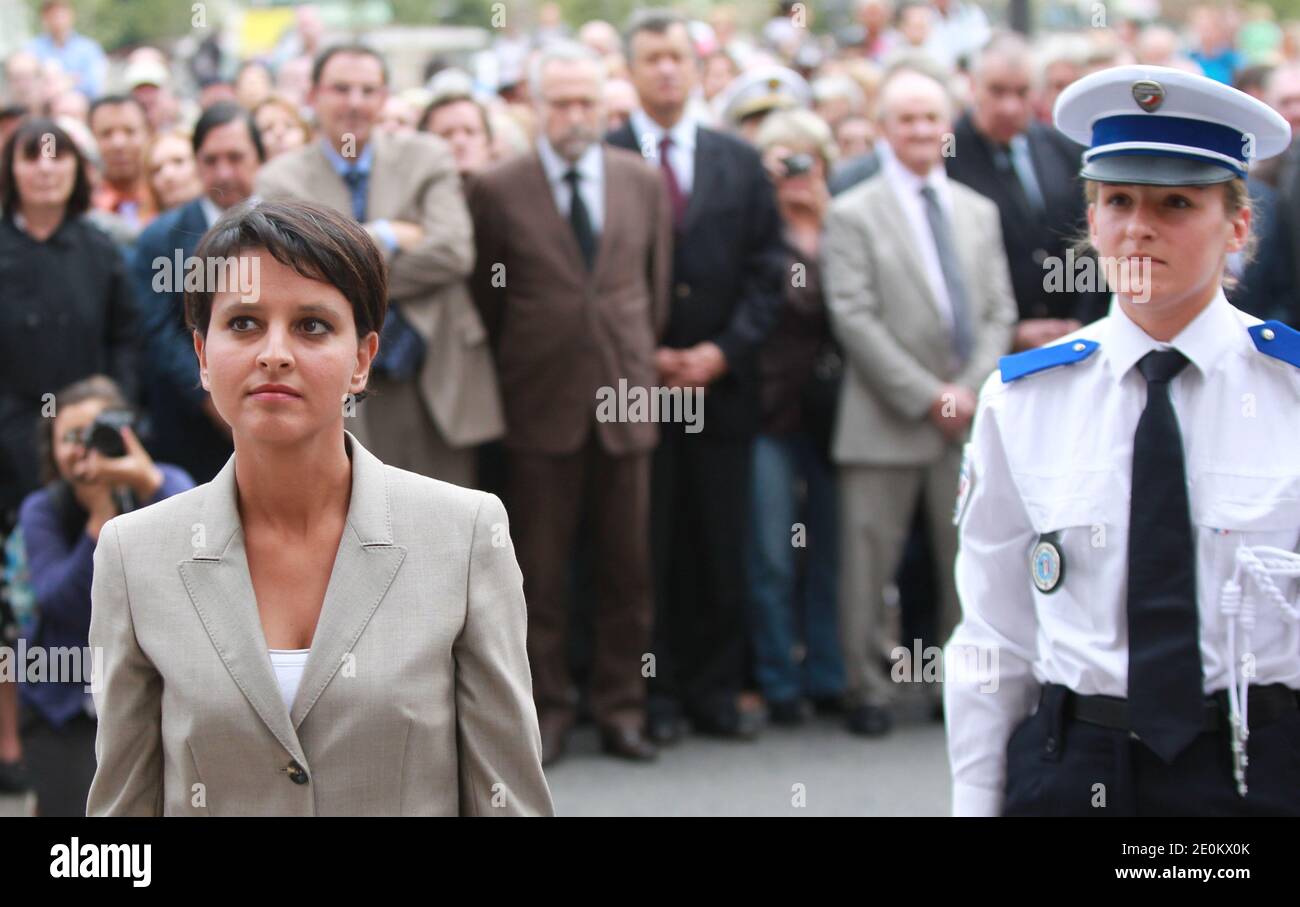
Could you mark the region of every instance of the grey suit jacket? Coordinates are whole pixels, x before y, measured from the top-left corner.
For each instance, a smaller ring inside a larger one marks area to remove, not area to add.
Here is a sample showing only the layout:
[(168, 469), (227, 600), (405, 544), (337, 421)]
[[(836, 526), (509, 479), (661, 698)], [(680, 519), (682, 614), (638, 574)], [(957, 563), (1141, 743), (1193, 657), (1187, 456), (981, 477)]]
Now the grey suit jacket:
[(966, 283), (975, 341), (973, 351), (960, 373), (952, 373), (951, 339), (926, 278), (922, 258), (914, 246), (913, 232), (889, 181), (882, 172), (833, 199), (823, 242), (823, 271), (833, 331), (843, 347), (846, 365), (831, 453), (837, 463), (865, 465), (917, 465), (935, 462), (944, 454), (946, 439), (926, 415), (942, 384), (955, 382), (976, 391), (996, 366), (999, 357), (1009, 351), (1017, 311), (1002, 242), (998, 209), (992, 202), (954, 181), (948, 181), (953, 207), (953, 230)]
[[(371, 140), (375, 149), (367, 199), (366, 218), (410, 221), (424, 227), (424, 242), (414, 249), (387, 254), (389, 295), (426, 344), (426, 354), (418, 381), (420, 394), (429, 416), (452, 447), (467, 447), (502, 436), (505, 426), (495, 373), (485, 331), (466, 284), (475, 262), (472, 226), (450, 149), (438, 138), (425, 134), (393, 136), (375, 132)], [(265, 198), (286, 197), (315, 200), (351, 217), (351, 197), (345, 183), (333, 169), (318, 141), (270, 161), (258, 174), (255, 192)], [(364, 441), (382, 432), (398, 437), (411, 433), (409, 424), (369, 424), (365, 403), (360, 404), (358, 434)]]
[(233, 456), (212, 482), (106, 523), (95, 551), (90, 642), (96, 657), (92, 690), (99, 717), (95, 774), (86, 807), (90, 815), (448, 815), (552, 814), (554, 808), (541, 767), (541, 748), (527, 656), (525, 600), (504, 509), (498, 498), (386, 466), (347, 434), (353, 477), (348, 515), (305, 670), (292, 709), (286, 709), (274, 676), (249, 575), (237, 501)]

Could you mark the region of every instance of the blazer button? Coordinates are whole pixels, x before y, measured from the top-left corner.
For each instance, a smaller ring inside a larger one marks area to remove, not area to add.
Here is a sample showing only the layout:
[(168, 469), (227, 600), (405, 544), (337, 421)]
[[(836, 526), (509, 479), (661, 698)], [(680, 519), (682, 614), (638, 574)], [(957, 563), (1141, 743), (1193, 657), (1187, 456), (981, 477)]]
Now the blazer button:
[(309, 777), (305, 770), (294, 760), (283, 770), (288, 773), (290, 780), (299, 785), (308, 784)]
[(685, 283), (680, 283), (676, 285), (675, 291), (678, 298), (687, 298), (690, 294), (691, 290), (689, 285)]

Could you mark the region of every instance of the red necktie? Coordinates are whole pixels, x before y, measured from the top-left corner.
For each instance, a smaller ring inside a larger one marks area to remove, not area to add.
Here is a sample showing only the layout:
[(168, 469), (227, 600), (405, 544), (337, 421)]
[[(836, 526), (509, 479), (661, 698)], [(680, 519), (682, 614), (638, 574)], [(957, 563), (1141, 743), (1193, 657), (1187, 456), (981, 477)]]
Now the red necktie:
[(682, 191), (675, 172), (669, 160), (669, 150), (672, 146), (673, 142), (670, 136), (664, 135), (659, 144), (659, 158), (672, 208), (674, 228), (679, 230), (683, 227), (687, 206), (687, 198)]

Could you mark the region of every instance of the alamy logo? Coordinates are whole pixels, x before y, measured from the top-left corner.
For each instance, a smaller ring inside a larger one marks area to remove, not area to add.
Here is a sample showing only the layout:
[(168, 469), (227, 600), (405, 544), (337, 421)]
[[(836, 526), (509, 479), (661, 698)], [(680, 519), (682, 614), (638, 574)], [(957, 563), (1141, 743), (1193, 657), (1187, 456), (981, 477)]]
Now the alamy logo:
[(56, 844), (51, 849), (50, 873), (52, 878), (130, 878), (134, 887), (148, 887), (151, 882), (151, 844), (80, 844), (78, 837), (72, 837), (70, 844)]

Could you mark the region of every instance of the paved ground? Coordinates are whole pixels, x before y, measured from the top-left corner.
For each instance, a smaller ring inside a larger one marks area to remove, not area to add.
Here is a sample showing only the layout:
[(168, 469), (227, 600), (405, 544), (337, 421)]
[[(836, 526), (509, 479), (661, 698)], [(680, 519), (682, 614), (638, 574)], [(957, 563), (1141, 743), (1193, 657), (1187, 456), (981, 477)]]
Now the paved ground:
[[(838, 719), (818, 718), (798, 729), (768, 728), (755, 743), (738, 743), (691, 736), (661, 753), (659, 761), (649, 765), (630, 764), (601, 755), (595, 730), (585, 726), (574, 733), (567, 757), (547, 772), (558, 814), (569, 816), (788, 816), (947, 815), (950, 808), (948, 768), (942, 724), (929, 721), (923, 701), (905, 694), (894, 733), (877, 741), (850, 736)], [(28, 804), (20, 798), (0, 797), (0, 818), (27, 815)], [(805, 806), (792, 805), (801, 791)]]
[[(950, 813), (948, 765), (942, 724), (928, 721), (923, 702), (902, 705), (896, 730), (884, 739), (870, 740), (849, 735), (840, 721), (822, 717), (798, 729), (770, 728), (755, 743), (739, 743), (692, 737), (662, 752), (658, 762), (647, 765), (630, 764), (601, 755), (595, 729), (582, 728), (574, 734), (567, 757), (546, 772), (559, 815), (701, 816), (713, 815), (768, 816), (812, 815), (833, 816), (894, 815), (941, 816)], [(804, 807), (793, 806), (797, 785), (803, 785)]]

